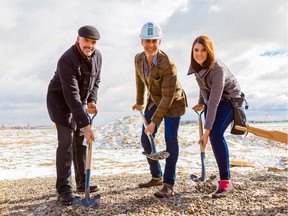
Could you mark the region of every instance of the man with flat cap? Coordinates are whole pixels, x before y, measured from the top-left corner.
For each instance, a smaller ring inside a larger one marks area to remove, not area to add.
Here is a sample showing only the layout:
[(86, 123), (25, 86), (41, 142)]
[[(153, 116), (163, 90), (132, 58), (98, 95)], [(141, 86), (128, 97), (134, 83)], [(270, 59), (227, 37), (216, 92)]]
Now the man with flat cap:
[[(97, 96), (100, 80), (100, 76), (102, 61), (101, 53), (96, 49), (96, 42), (100, 39), (100, 35), (97, 29), (92, 26), (83, 26), (78, 31), (77, 42), (65, 52), (60, 58), (58, 62), (56, 71), (48, 87), (47, 100), (47, 105), (49, 116), (56, 126), (58, 139), (58, 146), (56, 152), (56, 174), (57, 172), (56, 188), (59, 195), (59, 201), (63, 204), (68, 205), (72, 203), (74, 197), (72, 191), (72, 179), (71, 174), (72, 160), (74, 165), (76, 186), (76, 191), (80, 193), (85, 191), (85, 173), (86, 147), (83, 143), (85, 136), (86, 142), (94, 138), (94, 134), (92, 130), (89, 126), (89, 119), (86, 112), (85, 104), (87, 104), (87, 112), (91, 114), (97, 113)], [(97, 186), (92, 185), (89, 192), (94, 192), (98, 190)]]

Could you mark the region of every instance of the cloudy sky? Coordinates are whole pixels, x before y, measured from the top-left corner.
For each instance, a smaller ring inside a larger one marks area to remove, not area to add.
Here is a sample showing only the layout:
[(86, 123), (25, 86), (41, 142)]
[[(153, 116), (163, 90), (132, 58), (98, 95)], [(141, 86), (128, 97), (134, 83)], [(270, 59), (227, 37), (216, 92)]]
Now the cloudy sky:
[(135, 102), (135, 95), (134, 58), (135, 54), (142, 51), (139, 36), (140, 30), (143, 24), (149, 21), (157, 22), (161, 25), (164, 36), (160, 48), (168, 53), (176, 62), (179, 78), (188, 96), (189, 106), (183, 120), (195, 119), (196, 115), (190, 108), (197, 102), (198, 88), (194, 77), (186, 75), (188, 69), (192, 42), (198, 35), (208, 35), (213, 42), (217, 57), (225, 62), (238, 79), (250, 105), (247, 115), (250, 120), (287, 119), (288, 83), (287, 10), (287, 0), (170, 0), (108, 0), (104, 1), (96, 0), (48, 0), (44, 1), (32, 0), (0, 0), (0, 124), (7, 126), (16, 125), (52, 125), (46, 110), (46, 98), (47, 86), (54, 73), (58, 59), (75, 41), (77, 36), (77, 30), (84, 25), (94, 25), (99, 31), (102, 37), (98, 42), (97, 48), (101, 51), (103, 58), (102, 77), (100, 86), (98, 106), (100, 110), (95, 123), (101, 125), (122, 117), (136, 114), (130, 109)]

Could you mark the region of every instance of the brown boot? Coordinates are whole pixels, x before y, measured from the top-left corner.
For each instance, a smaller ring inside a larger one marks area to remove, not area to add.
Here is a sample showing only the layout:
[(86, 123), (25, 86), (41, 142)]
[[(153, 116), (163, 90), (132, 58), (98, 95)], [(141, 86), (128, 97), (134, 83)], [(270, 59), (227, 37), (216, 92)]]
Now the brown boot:
[(163, 184), (161, 189), (154, 193), (154, 197), (155, 196), (159, 198), (168, 198), (174, 195), (173, 186), (171, 185), (165, 184), (165, 183)]
[(141, 183), (137, 185), (141, 188), (146, 188), (159, 185), (162, 185), (163, 181), (161, 177), (161, 179), (154, 179), (152, 178), (151, 180), (145, 183)]
[(159, 185), (162, 185), (163, 181), (161, 177), (161, 179), (154, 179), (152, 178), (151, 180), (145, 183), (141, 183), (137, 185), (141, 188), (146, 187), (151, 187)]

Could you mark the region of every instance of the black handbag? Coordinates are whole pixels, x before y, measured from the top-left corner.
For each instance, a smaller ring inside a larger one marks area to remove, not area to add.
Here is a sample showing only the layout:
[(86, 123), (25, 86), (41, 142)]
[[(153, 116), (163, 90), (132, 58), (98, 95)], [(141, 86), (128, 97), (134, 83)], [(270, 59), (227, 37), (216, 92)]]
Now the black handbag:
[[(234, 114), (234, 119), (232, 123), (232, 127), (230, 133), (236, 135), (242, 135), (246, 133), (245, 131), (237, 130), (235, 127), (235, 125), (246, 127), (247, 125), (247, 120), (245, 112), (245, 108), (247, 110), (249, 106), (245, 98), (245, 96), (243, 92), (241, 92), (241, 97), (239, 98), (232, 98), (228, 99), (233, 108)], [(245, 101), (245, 105), (243, 108), (244, 103)]]

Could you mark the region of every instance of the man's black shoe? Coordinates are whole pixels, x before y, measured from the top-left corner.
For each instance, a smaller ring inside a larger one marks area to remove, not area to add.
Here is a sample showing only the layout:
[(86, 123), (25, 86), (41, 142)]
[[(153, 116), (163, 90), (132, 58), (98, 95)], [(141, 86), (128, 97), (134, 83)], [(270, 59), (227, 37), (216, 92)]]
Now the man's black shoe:
[(73, 192), (65, 192), (67, 193), (63, 193), (59, 195), (58, 200), (62, 203), (60, 204), (67, 205), (71, 205), (73, 201), (74, 197), (72, 193)]
[[(99, 189), (97, 185), (93, 185), (95, 186), (90, 186), (90, 193), (96, 192), (100, 190)], [(85, 187), (77, 187), (77, 188), (76, 192), (80, 193), (84, 193), (85, 191)]]

